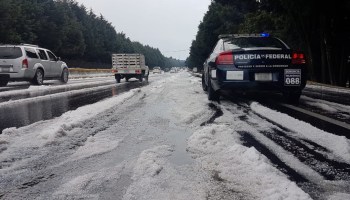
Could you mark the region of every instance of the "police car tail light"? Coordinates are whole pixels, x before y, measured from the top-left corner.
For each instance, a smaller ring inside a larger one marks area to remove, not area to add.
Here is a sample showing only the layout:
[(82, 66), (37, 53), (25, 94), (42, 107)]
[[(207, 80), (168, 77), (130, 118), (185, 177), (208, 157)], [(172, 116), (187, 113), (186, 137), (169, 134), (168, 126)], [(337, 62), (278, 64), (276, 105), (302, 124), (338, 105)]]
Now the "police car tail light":
[(233, 53), (231, 52), (222, 52), (224, 53), (220, 53), (216, 60), (216, 65), (225, 65), (234, 64)]
[(28, 65), (28, 60), (26, 59), (25, 58), (22, 62), (22, 68), (28, 68), (29, 64)]
[(306, 63), (305, 56), (303, 53), (293, 53), (292, 56), (292, 64), (304, 64)]

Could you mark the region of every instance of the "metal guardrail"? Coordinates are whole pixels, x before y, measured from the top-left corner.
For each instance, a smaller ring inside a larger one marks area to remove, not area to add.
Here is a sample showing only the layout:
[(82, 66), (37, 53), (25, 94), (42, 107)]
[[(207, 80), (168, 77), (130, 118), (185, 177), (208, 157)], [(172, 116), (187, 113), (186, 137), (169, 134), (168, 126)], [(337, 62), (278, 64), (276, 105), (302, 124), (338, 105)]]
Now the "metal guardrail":
[(114, 76), (113, 72), (112, 74), (112, 69), (93, 69), (75, 68), (69, 68), (70, 78), (80, 78), (97, 77), (101, 77)]

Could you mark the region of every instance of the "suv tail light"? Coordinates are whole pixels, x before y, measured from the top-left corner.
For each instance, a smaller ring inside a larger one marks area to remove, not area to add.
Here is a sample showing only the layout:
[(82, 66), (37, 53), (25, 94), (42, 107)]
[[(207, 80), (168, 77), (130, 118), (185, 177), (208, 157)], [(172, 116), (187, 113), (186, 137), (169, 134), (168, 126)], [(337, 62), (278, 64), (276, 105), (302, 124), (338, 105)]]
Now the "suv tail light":
[(230, 65), (234, 64), (233, 54), (230, 50), (229, 52), (224, 52), (220, 53), (218, 57), (216, 59), (216, 65)]
[(292, 64), (304, 64), (306, 63), (305, 56), (303, 53), (293, 53), (292, 56)]
[(26, 59), (25, 58), (22, 62), (22, 68), (28, 68), (29, 64), (28, 66), (28, 60)]

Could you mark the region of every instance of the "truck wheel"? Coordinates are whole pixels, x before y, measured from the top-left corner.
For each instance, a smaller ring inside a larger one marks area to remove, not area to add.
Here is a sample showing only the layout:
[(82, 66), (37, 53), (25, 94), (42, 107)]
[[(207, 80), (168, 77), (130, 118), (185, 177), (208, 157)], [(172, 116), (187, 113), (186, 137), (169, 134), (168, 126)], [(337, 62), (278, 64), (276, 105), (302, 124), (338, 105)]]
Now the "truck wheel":
[(139, 82), (143, 82), (143, 78), (142, 75), (139, 75)]
[(68, 81), (69, 72), (67, 68), (66, 68), (64, 69), (63, 69), (60, 79), (61, 82), (63, 83), (67, 83)]
[(115, 78), (118, 84), (119, 82), (120, 84), (121, 78), (121, 77), (118, 73), (117, 75), (116, 73)]
[(0, 87), (4, 87), (8, 84), (9, 80), (0, 80)]
[(32, 81), (33, 84), (38, 85), (42, 85), (43, 83), (44, 78), (44, 74), (43, 70), (39, 69), (37, 69), (35, 73), (35, 75)]
[(220, 98), (220, 96), (219, 91), (215, 91), (212, 87), (210, 79), (208, 82), (208, 89), (207, 87), (208, 93), (208, 100), (214, 101), (218, 101)]
[(202, 77), (202, 87), (203, 91), (207, 91), (208, 89), (208, 87), (205, 82), (205, 76), (203, 72)]

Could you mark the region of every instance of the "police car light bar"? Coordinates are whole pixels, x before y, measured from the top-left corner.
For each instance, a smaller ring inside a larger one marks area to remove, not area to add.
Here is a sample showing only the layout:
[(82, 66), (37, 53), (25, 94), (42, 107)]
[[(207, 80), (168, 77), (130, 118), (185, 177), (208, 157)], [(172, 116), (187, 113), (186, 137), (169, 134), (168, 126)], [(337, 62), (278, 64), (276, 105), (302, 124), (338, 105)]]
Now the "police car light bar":
[(227, 38), (242, 37), (268, 37), (271, 35), (268, 33), (262, 33), (260, 34), (225, 34), (219, 35), (219, 39)]
[(263, 37), (269, 37), (271, 35), (268, 33), (261, 33), (260, 36)]

